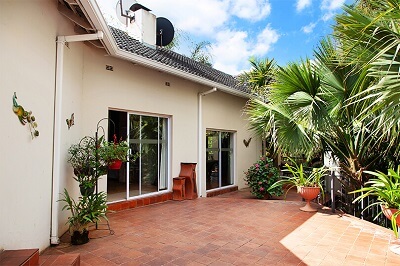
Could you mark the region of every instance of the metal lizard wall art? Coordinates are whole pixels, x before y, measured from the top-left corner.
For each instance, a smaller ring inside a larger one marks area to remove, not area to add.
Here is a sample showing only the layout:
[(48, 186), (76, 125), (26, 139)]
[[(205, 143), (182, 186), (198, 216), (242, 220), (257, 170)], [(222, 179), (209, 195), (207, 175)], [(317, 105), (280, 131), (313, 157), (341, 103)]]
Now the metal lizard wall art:
[(37, 128), (36, 118), (32, 115), (32, 111), (25, 111), (25, 110), (22, 106), (18, 104), (16, 100), (17, 100), (16, 92), (14, 92), (13, 99), (13, 111), (18, 117), (18, 118), (22, 125), (26, 125), (26, 123), (28, 123), (32, 138), (32, 139), (39, 136), (39, 131), (35, 128)]

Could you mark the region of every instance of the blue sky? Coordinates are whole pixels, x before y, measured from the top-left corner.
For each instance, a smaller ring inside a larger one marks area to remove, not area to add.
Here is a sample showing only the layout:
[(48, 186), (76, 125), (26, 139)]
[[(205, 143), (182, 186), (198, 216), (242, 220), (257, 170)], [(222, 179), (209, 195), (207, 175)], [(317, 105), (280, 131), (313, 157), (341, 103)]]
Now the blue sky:
[[(187, 0), (138, 0), (137, 2), (149, 8), (158, 17), (164, 17), (169, 19), (176, 29), (180, 30), (188, 39), (182, 38), (181, 45), (177, 52), (187, 55), (191, 46), (190, 42), (209, 41), (211, 44), (209, 48), (214, 67), (227, 73), (234, 75), (249, 69), (248, 59), (251, 57), (275, 59), (278, 64), (283, 66), (289, 62), (297, 61), (303, 58), (312, 58), (312, 52), (322, 38), (332, 32), (331, 27), (334, 22), (333, 18), (335, 14), (342, 12), (341, 7), (345, 4), (351, 4), (355, 0), (203, 0), (199, 1)], [(115, 16), (115, 7), (118, 0), (96, 0), (108, 20), (115, 24), (119, 23)], [(133, 2), (133, 0), (123, 0), (123, 2)]]

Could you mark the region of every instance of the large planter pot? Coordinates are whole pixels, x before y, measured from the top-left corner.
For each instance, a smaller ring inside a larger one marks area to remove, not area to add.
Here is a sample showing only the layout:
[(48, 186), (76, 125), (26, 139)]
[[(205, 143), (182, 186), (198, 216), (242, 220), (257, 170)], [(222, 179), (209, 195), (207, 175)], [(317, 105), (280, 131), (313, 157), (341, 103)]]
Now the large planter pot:
[(320, 192), (320, 188), (318, 187), (303, 187), (303, 186), (298, 188), (298, 191), (303, 198), (305, 199), (306, 203), (306, 205), (305, 206), (300, 208), (300, 210), (307, 212), (315, 212), (318, 210), (310, 206), (310, 201), (314, 199), (318, 196)]
[(107, 167), (111, 170), (118, 170), (120, 169), (122, 165), (122, 161), (121, 160), (117, 160), (115, 161)]
[[(393, 208), (386, 208), (385, 206), (381, 205), (382, 211), (386, 218), (390, 220), (392, 219), (393, 214), (397, 212), (398, 211), (400, 210)], [(400, 213), (396, 218), (396, 222), (397, 226), (400, 226)]]
[(71, 236), (71, 244), (74, 245), (81, 245), (89, 242), (89, 231), (87, 230), (83, 230), (83, 232), (78, 231), (74, 231), (72, 235)]
[[(400, 210), (393, 208), (386, 208), (385, 206), (381, 205), (382, 211), (386, 218), (390, 220), (391, 220), (392, 217), (394, 213), (395, 213)], [(393, 245), (390, 245), (389, 249), (394, 253), (398, 255), (400, 255), (400, 242), (398, 239), (396, 243), (396, 240)], [(400, 213), (396, 218), (396, 225), (399, 226), (400, 226)]]

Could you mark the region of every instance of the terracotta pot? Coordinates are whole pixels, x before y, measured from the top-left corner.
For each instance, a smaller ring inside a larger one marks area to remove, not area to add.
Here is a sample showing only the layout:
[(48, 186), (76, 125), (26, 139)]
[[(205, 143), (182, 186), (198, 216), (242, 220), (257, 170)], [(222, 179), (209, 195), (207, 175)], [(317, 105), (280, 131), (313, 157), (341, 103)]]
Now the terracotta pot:
[(107, 167), (110, 169), (113, 170), (119, 170), (121, 168), (122, 162), (121, 160), (117, 160), (115, 161)]
[[(391, 220), (392, 217), (394, 213), (395, 213), (400, 210), (393, 208), (386, 208), (385, 206), (381, 205), (382, 211), (385, 216), (387, 219)], [(400, 246), (398, 243), (394, 242), (392, 243), (396, 243), (394, 245), (390, 245), (389, 248), (392, 252), (398, 255), (400, 255)], [(400, 213), (396, 218), (396, 225), (399, 226), (400, 226)]]
[(308, 212), (315, 212), (318, 210), (310, 206), (310, 201), (314, 199), (318, 196), (320, 192), (320, 188), (318, 187), (303, 187), (303, 186), (298, 188), (298, 191), (302, 197), (306, 200), (306, 204), (304, 207), (300, 208), (300, 210)]
[[(382, 211), (386, 218), (390, 220), (391, 220), (393, 214), (397, 212), (398, 211), (400, 210), (393, 208), (387, 208), (382, 205), (381, 204)], [(396, 222), (397, 226), (400, 226), (400, 213), (396, 218)]]

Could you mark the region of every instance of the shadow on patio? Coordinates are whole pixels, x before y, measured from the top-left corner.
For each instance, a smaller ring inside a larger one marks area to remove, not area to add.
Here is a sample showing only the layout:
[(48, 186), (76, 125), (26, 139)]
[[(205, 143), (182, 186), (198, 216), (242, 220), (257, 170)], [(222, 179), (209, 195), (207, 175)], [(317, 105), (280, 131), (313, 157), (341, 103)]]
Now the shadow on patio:
[[(190, 201), (172, 201), (113, 213), (109, 215), (110, 225), (115, 234), (93, 239), (87, 244), (80, 246), (70, 246), (66, 237), (65, 242), (56, 247), (45, 250), (41, 256), (41, 264), (46, 265), (46, 256), (51, 254), (80, 253), (81, 265), (254, 265), (400, 265), (400, 256), (390, 252), (388, 248), (394, 236), (392, 231), (346, 215), (332, 214), (330, 210), (319, 209), (318, 213), (306, 213), (298, 210), (304, 203), (294, 191), (289, 193), (288, 200), (259, 200), (252, 198), (248, 190), (242, 190), (211, 198), (201, 198)], [(92, 231), (90, 236), (101, 235), (104, 231)]]

